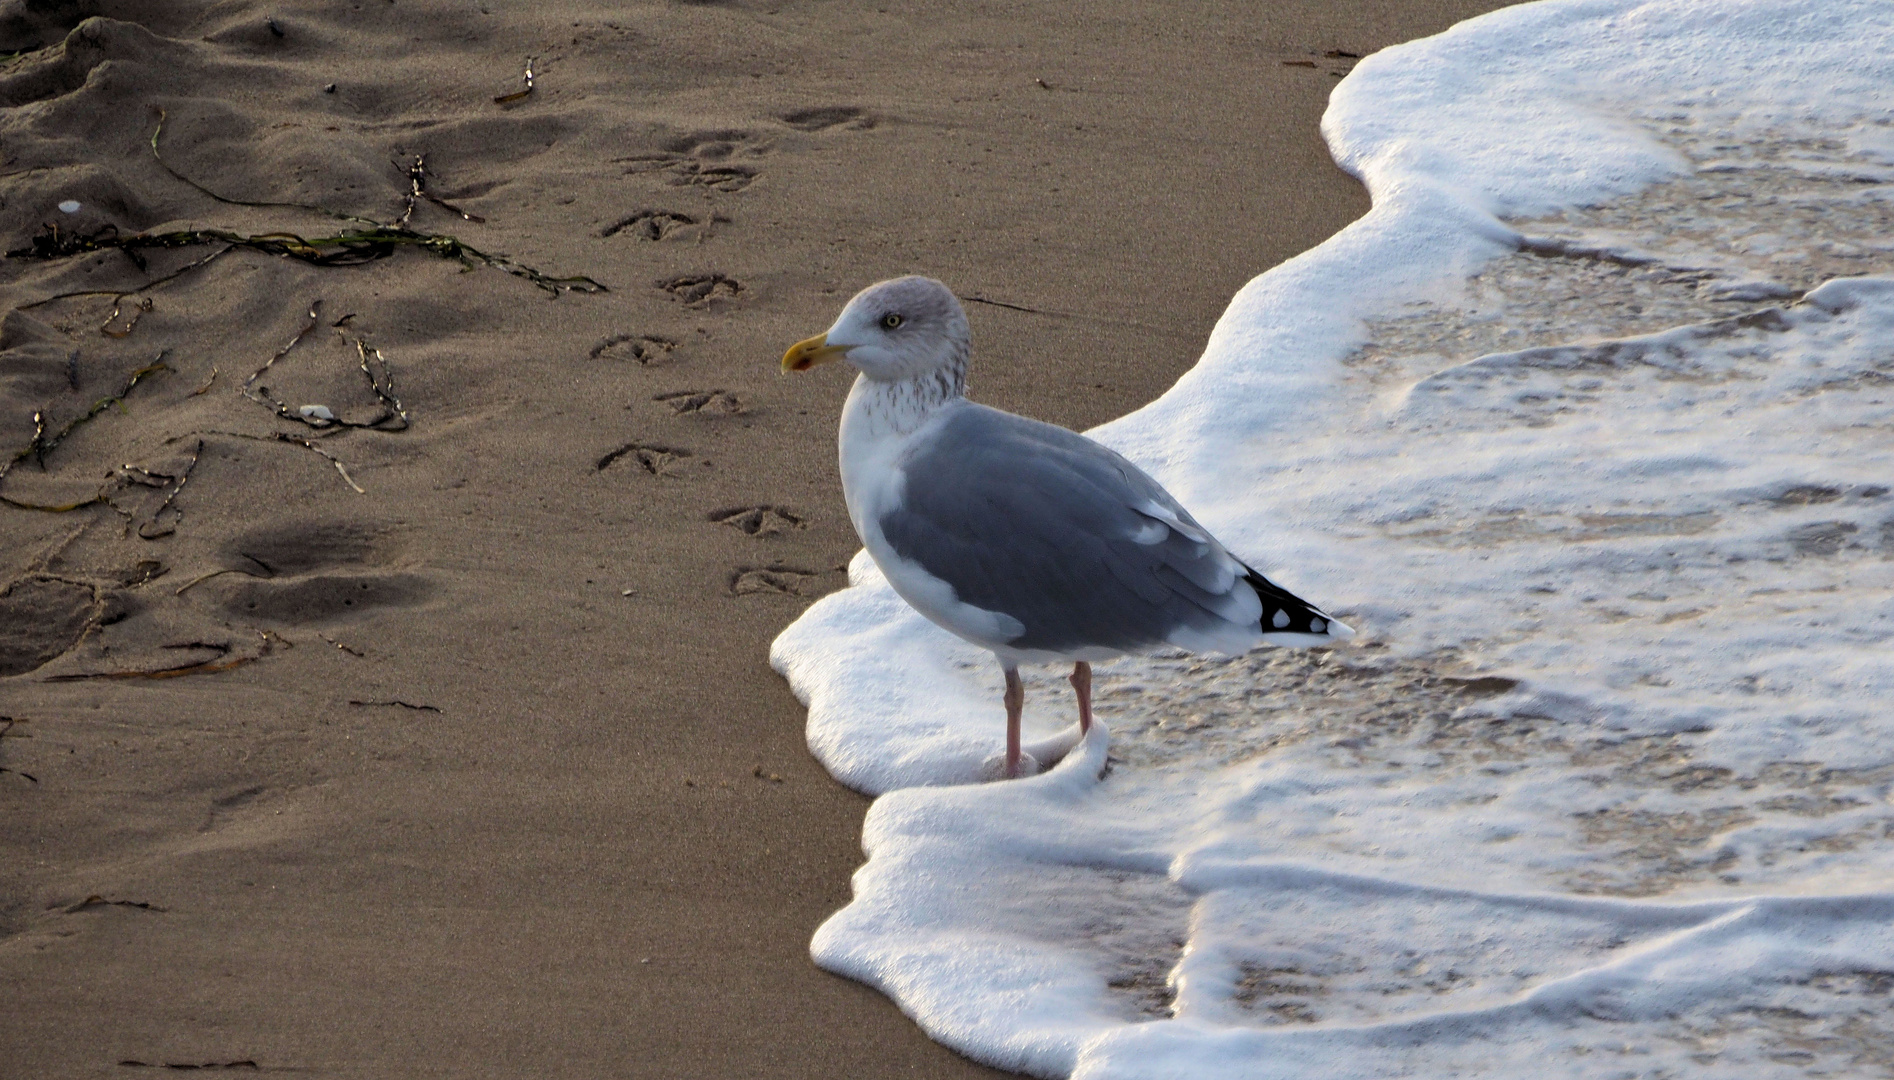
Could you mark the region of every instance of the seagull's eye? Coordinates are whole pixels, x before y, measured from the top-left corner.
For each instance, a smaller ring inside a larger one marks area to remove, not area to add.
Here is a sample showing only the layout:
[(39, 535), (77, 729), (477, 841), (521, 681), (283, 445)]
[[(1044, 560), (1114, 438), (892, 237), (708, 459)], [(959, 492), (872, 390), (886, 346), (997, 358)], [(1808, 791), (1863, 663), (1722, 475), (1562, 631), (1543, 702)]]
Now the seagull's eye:
[(897, 313), (890, 312), (884, 315), (880, 321), (881, 326), (890, 330), (898, 328), (905, 322), (904, 317)]

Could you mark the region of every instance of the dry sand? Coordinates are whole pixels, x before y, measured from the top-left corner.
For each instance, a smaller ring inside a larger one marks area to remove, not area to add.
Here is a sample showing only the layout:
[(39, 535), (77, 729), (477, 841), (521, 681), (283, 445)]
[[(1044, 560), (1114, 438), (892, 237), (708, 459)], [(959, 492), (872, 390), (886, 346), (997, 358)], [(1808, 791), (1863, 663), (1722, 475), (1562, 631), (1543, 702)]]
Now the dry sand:
[[(932, 1044), (878, 994), (812, 967), (807, 937), (846, 898), (865, 800), (830, 781), (803, 749), (801, 709), (764, 661), (769, 639), (815, 597), (839, 586), (853, 550), (832, 456), (845, 373), (779, 378), (775, 359), (873, 279), (925, 271), (973, 298), (976, 398), (1080, 429), (1136, 408), (1187, 369), (1229, 296), (1251, 275), (1320, 241), (1366, 208), (1365, 195), (1329, 162), (1315, 127), (1348, 59), (1498, 5), (1470, 0), (1229, 5), (610, 4), (600, 0), (10, 1), (0, 5), (0, 50), (32, 50), (0, 65), (0, 244), (57, 248), (75, 238), (208, 228), (317, 237), (361, 226), (280, 202), (393, 222), (420, 154), (429, 191), (483, 222), (420, 199), (409, 224), (611, 291), (555, 297), (524, 278), (405, 247), (356, 266), (317, 266), (245, 247), (152, 286), (223, 243), (0, 263), (0, 461), (18, 452), (0, 496), (70, 511), (0, 510), (0, 806), (0, 1071), (10, 1076), (122, 1076), (134, 1066), (236, 1064), (337, 1076), (948, 1076), (987, 1072)], [(161, 356), (163, 365), (48, 451), (57, 432)], [(317, 404), (361, 427), (319, 428), (271, 413)], [(535, 92), (502, 104), (531, 56)]]

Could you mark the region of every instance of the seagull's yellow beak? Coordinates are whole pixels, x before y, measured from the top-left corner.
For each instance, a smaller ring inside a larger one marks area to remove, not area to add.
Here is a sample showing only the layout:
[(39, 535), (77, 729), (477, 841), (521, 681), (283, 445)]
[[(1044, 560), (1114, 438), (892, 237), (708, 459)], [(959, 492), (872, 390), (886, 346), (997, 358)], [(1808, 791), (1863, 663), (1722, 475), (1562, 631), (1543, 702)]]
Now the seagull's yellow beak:
[(781, 362), (783, 372), (805, 371), (815, 366), (840, 359), (847, 351), (845, 347), (829, 345), (825, 333), (797, 342), (785, 354)]

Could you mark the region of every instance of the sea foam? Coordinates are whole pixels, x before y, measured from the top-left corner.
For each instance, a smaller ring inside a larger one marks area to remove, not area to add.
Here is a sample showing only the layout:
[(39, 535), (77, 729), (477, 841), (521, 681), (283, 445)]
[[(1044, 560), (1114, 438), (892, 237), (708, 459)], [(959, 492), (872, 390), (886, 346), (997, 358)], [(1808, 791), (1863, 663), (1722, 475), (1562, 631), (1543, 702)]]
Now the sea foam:
[[(853, 902), (821, 927), (811, 948), (820, 965), (879, 987), (937, 1039), (982, 1062), (1046, 1077), (1856, 1076), (1894, 1070), (1894, 220), (1894, 7), (1879, 2), (1587, 2), (1513, 7), (1368, 58), (1335, 90), (1322, 129), (1338, 161), (1368, 184), (1375, 208), (1325, 244), (1253, 280), (1231, 301), (1197, 366), (1158, 402), (1092, 433), (1147, 467), (1236, 552), (1363, 632), (1341, 649), (1125, 659), (1097, 669), (1101, 731), (1043, 777), (972, 784), (1002, 734), (997, 665), (905, 608), (868, 561), (778, 639), (771, 658), (809, 707), (809, 745), (840, 781), (873, 794)], [(1028, 737), (1045, 737), (1070, 717), (1060, 672), (1029, 678)]]

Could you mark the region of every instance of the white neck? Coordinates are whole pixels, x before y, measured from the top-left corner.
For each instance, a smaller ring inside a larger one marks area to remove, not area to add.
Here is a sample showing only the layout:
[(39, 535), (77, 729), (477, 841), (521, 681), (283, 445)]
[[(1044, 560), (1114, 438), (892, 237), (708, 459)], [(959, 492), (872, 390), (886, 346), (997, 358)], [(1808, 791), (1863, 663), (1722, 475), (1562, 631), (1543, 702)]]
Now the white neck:
[(944, 367), (910, 380), (882, 382), (872, 379), (865, 374), (858, 375), (845, 404), (843, 422), (846, 435), (852, 417), (860, 425), (858, 434), (875, 438), (902, 437), (916, 430), (942, 405), (962, 397), (964, 393), (964, 371), (956, 367)]
[(863, 525), (870, 512), (890, 498), (899, 499), (899, 491), (879, 489), (890, 482), (900, 483), (895, 463), (911, 437), (942, 408), (963, 400), (964, 370), (957, 365), (936, 370), (915, 379), (884, 383), (859, 374), (842, 411), (838, 444), (841, 476), (851, 519), (866, 542), (870, 538)]

